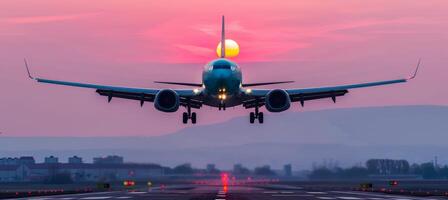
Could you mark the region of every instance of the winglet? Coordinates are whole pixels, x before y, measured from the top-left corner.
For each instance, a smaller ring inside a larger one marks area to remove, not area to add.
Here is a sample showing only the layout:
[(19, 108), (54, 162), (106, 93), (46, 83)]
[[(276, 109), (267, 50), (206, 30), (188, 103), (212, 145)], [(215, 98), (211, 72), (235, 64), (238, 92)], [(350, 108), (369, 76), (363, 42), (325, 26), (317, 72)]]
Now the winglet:
[(25, 65), (28, 75), (29, 78), (35, 80), (35, 78), (31, 75), (28, 64), (26, 59), (24, 57), (24, 61)]
[(225, 58), (225, 45), (226, 47), (225, 42), (225, 18), (223, 14), (222, 19), (222, 23), (221, 38), (221, 58)]
[(418, 62), (417, 66), (412, 76), (411, 76), (406, 80), (409, 80), (414, 79), (417, 75), (417, 73), (419, 69), (421, 62), (421, 57)]

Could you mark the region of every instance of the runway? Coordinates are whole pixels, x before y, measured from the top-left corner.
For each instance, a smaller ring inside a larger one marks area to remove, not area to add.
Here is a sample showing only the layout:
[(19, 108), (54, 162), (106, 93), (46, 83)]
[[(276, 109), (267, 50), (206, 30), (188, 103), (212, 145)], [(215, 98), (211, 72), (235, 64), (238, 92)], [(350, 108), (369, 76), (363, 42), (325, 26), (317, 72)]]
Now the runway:
[(182, 186), (175, 186), (163, 188), (143, 189), (139, 189), (123, 191), (116, 191), (78, 194), (51, 196), (45, 196), (29, 198), (22, 198), (33, 200), (93, 200), (116, 199), (138, 199), (161, 200), (269, 200), (273, 199), (278, 200), (295, 200), (299, 199), (308, 200), (329, 200), (333, 199), (352, 200), (364, 199), (371, 200), (392, 199), (396, 200), (447, 199), (442, 197), (415, 197), (391, 195), (375, 193), (348, 191), (311, 191), (296, 187), (276, 185), (272, 187), (241, 186), (231, 186), (227, 187), (217, 186), (206, 186), (196, 185), (188, 186), (184, 185)]

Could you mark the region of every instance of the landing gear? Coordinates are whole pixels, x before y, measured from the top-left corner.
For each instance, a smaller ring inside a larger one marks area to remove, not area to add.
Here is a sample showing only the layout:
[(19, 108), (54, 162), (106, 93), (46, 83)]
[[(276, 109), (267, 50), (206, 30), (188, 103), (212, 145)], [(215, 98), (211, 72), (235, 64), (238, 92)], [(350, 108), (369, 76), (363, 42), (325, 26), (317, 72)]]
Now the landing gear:
[(218, 110), (226, 110), (226, 106), (225, 103), (220, 103), (218, 106)]
[(196, 124), (196, 118), (197, 120), (196, 116), (197, 116), (195, 112), (193, 112), (191, 116), (191, 120), (192, 124)]
[(187, 124), (189, 117), (187, 112), (184, 112), (183, 115), (182, 120), (184, 124)]
[(191, 112), (191, 106), (189, 105), (187, 105), (187, 112), (184, 112), (182, 116), (182, 120), (183, 124), (187, 124), (188, 123), (188, 119), (191, 119), (191, 123), (194, 124), (196, 124), (197, 120), (197, 114), (195, 112)]
[(182, 118), (182, 122), (185, 124), (187, 124), (189, 119), (191, 119), (191, 123), (194, 124), (196, 124), (197, 120), (197, 114), (195, 112), (191, 112), (190, 115), (186, 112), (184, 112)]
[(264, 122), (264, 116), (263, 112), (260, 112), (258, 115), (258, 120), (260, 124), (263, 124)]
[(265, 123), (264, 122), (264, 116), (263, 112), (259, 112), (259, 109), (257, 105), (255, 108), (255, 112), (251, 112), (250, 115), (250, 122), (252, 125), (255, 121), (255, 119), (258, 119), (258, 122), (261, 124)]

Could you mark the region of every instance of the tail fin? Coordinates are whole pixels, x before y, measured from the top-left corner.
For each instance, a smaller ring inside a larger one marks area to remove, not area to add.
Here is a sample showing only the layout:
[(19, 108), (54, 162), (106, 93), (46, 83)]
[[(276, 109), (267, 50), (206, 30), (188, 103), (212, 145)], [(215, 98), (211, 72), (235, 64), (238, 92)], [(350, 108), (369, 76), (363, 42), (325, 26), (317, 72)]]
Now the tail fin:
[(226, 47), (225, 42), (225, 19), (223, 15), (222, 17), (222, 23), (221, 38), (221, 58), (225, 58), (225, 45)]

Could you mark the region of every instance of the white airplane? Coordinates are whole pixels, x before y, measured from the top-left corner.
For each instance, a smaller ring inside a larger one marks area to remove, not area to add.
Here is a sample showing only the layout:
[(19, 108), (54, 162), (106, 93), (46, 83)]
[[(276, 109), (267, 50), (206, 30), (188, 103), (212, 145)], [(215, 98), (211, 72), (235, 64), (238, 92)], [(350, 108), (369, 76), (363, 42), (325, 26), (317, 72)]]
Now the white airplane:
[(29, 78), (41, 83), (45, 83), (95, 89), (99, 95), (108, 96), (108, 103), (113, 98), (122, 98), (140, 101), (140, 105), (143, 106), (144, 102), (153, 102), (156, 109), (163, 112), (176, 112), (180, 106), (186, 107), (186, 112), (183, 112), (182, 120), (185, 125), (190, 120), (194, 125), (197, 121), (197, 114), (190, 109), (198, 109), (205, 105), (218, 108), (220, 110), (226, 110), (227, 107), (242, 106), (247, 109), (253, 108), (255, 112), (250, 112), (250, 123), (254, 123), (257, 118), (259, 123), (264, 123), (264, 117), (263, 112), (258, 111), (260, 107), (265, 106), (269, 112), (281, 112), (289, 109), (292, 102), (299, 102), (303, 107), (305, 101), (326, 98), (331, 98), (336, 104), (336, 97), (345, 95), (349, 89), (353, 89), (406, 82), (416, 77), (417, 72), (420, 64), (420, 60), (412, 76), (408, 78), (356, 84), (321, 87), (309, 88), (287, 89), (255, 89), (249, 88), (256, 86), (286, 83), (293, 82), (289, 81), (254, 83), (243, 83), (242, 78), (242, 73), (239, 66), (234, 62), (226, 58), (225, 53), (225, 24), (223, 15), (222, 19), (221, 50), (220, 48), (221, 57), (206, 64), (202, 74), (202, 83), (159, 82), (155, 83), (189, 86), (195, 89), (163, 89), (141, 88), (114, 86), (52, 80), (32, 77), (25, 59), (25, 64)]

